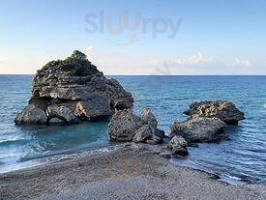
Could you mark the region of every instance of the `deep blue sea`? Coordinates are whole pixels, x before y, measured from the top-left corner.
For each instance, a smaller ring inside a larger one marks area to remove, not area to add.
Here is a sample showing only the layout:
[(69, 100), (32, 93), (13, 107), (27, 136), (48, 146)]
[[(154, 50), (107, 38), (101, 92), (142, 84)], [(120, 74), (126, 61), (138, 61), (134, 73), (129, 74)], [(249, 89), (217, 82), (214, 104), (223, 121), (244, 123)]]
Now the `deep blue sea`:
[[(171, 124), (176, 120), (181, 120), (185, 119), (183, 112), (192, 102), (203, 100), (213, 100), (220, 99), (232, 101), (246, 114), (246, 120), (240, 122), (239, 126), (232, 126), (227, 128), (226, 131), (232, 140), (228, 141), (224, 141), (219, 144), (200, 144), (198, 148), (194, 147), (189, 148), (190, 156), (184, 160), (171, 160), (171, 162), (181, 165), (197, 168), (211, 172), (233, 180), (242, 180), (251, 182), (266, 183), (266, 76), (113, 76), (129, 91), (133, 94), (135, 101), (135, 110), (138, 114), (142, 107), (150, 107), (157, 117), (160, 127), (169, 134)], [(32, 75), (0, 75), (0, 173), (42, 164), (41, 160), (49, 161), (49, 158), (65, 156), (75, 152), (85, 151), (104, 148), (110, 145), (107, 132), (108, 121), (84, 123), (78, 125), (66, 126), (58, 126), (24, 127), (16, 126), (13, 121), (17, 113), (21, 111), (27, 104), (30, 97)]]

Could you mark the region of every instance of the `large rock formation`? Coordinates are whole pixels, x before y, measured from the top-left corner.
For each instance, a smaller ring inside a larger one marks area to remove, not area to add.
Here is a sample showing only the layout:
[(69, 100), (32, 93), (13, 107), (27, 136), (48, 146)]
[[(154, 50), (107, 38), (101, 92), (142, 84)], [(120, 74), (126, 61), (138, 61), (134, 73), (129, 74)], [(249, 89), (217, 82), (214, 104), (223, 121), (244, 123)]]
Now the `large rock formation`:
[(81, 120), (91, 120), (109, 116), (116, 110), (121, 110), (131, 108), (133, 105), (133, 99), (130, 93), (125, 91), (121, 85), (114, 79), (107, 79), (91, 62), (87, 60), (86, 55), (78, 51), (74, 51), (71, 56), (64, 60), (52, 61), (45, 65), (42, 69), (37, 71), (32, 84), (33, 86), (31, 98), (27, 107), (22, 112), (18, 114), (15, 120), (16, 124), (43, 124), (66, 123), (68, 124), (77, 123)]
[(223, 121), (217, 118), (197, 117), (199, 118), (192, 118), (192, 119), (181, 122), (176, 122), (172, 125), (171, 129), (171, 133), (170, 137), (172, 138), (177, 135), (177, 136), (181, 136), (185, 138), (185, 139), (188, 143), (205, 142), (215, 142), (226, 138), (226, 136), (223, 130), (223, 129), (226, 125)]
[(238, 124), (239, 121), (245, 119), (244, 114), (244, 113), (239, 110), (232, 102), (218, 100), (216, 101), (207, 101), (197, 102), (190, 105), (190, 107), (187, 111), (183, 112), (190, 117), (188, 118), (207, 117), (215, 117), (220, 119), (226, 123), (229, 124)]
[(133, 113), (132, 109), (126, 109), (117, 111), (113, 116), (109, 124), (108, 128), (108, 132), (111, 140), (114, 141), (119, 142), (132, 141), (136, 143), (143, 142), (151, 144), (157, 144), (162, 142), (165, 136), (162, 130), (157, 129), (157, 125), (158, 123), (155, 117), (151, 111), (147, 108), (143, 108), (141, 114), (141, 118)]

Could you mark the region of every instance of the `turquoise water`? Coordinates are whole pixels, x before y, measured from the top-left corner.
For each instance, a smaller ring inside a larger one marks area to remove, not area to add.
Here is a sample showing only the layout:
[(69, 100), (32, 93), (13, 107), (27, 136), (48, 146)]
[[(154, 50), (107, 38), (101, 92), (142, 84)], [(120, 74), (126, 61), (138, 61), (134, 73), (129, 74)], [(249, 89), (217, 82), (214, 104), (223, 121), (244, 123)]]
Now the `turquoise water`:
[[(176, 120), (181, 120), (185, 119), (183, 112), (192, 102), (209, 99), (212, 100), (219, 99), (223, 99), (235, 102), (240, 109), (246, 114), (246, 120), (240, 122), (239, 126), (232, 126), (227, 128), (226, 131), (232, 140), (222, 142), (219, 144), (200, 144), (198, 148), (189, 148), (190, 154), (186, 160), (173, 160), (174, 163), (191, 166), (236, 179), (252, 182), (266, 182), (266, 76), (114, 76), (125, 88), (133, 94), (135, 101), (135, 111), (139, 112), (142, 107), (146, 106), (150, 107), (157, 117), (159, 122), (159, 126), (168, 133), (170, 132), (170, 125)], [(112, 145), (108, 140), (107, 129), (108, 121), (85, 123), (71, 126), (35, 127), (23, 127), (15, 126), (13, 121), (16, 114), (25, 107), (30, 97), (31, 81), (34, 76), (18, 76), (0, 75), (0, 172), (8, 171), (25, 167), (32, 165), (36, 165), (36, 159), (58, 155), (64, 155), (75, 152), (106, 147)]]

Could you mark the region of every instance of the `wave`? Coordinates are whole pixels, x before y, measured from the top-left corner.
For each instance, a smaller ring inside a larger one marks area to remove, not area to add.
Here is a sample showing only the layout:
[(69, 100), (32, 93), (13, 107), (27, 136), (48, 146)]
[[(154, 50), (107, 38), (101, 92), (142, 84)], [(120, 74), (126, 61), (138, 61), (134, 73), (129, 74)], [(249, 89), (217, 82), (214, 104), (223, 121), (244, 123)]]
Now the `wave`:
[(0, 141), (0, 146), (13, 145), (21, 145), (25, 144), (30, 140), (26, 139), (18, 139), (20, 140), (16, 139), (11, 139), (7, 140), (4, 140)]

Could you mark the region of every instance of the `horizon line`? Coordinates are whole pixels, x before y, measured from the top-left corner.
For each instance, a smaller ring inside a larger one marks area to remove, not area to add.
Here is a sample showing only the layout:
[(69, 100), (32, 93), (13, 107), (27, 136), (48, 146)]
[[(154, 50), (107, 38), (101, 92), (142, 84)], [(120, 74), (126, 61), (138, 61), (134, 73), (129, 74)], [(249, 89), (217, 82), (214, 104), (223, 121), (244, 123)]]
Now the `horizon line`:
[[(104, 74), (104, 76), (266, 76), (266, 74)], [(3, 74), (0, 73), (0, 76), (7, 75), (16, 75), (20, 76), (27, 75), (36, 75), (36, 73), (34, 74)]]

